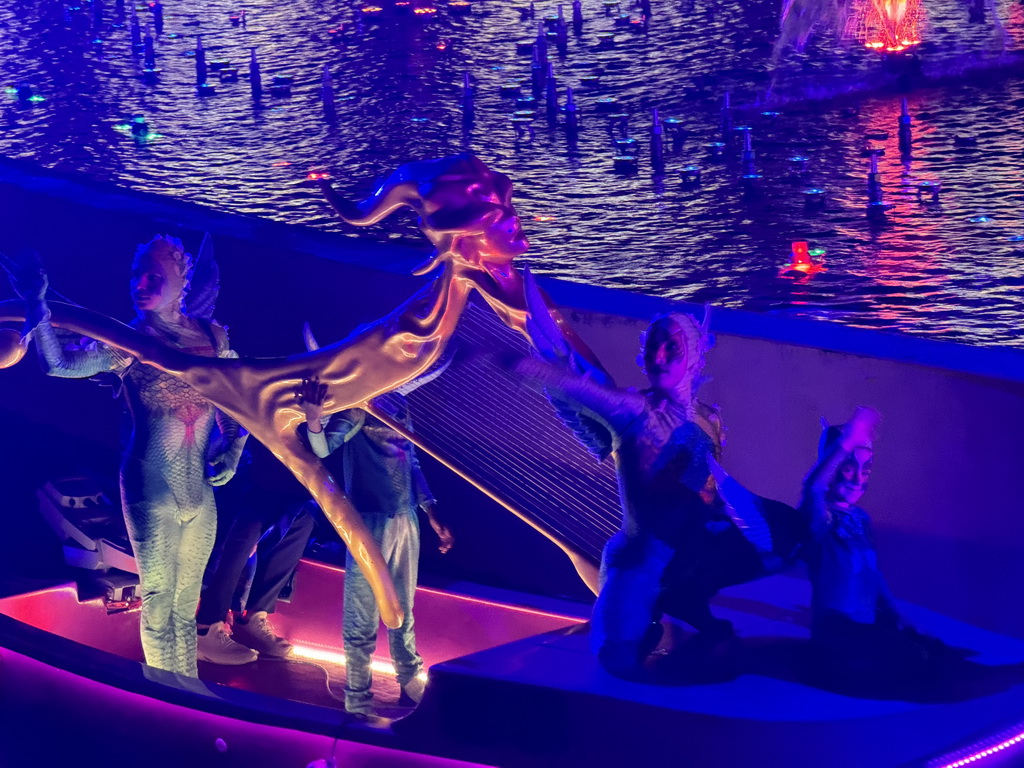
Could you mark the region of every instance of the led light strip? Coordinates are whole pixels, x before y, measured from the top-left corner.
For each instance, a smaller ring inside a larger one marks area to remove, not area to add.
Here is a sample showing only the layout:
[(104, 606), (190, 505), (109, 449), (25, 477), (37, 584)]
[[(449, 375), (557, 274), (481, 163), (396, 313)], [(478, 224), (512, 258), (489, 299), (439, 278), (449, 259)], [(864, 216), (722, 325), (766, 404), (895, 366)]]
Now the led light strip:
[[(339, 652), (299, 645), (294, 645), (291, 656), (316, 661), (321, 661), (346, 667), (346, 659), (345, 654)], [(371, 667), (373, 671), (393, 676), (397, 674), (392, 663), (375, 659), (371, 659)], [(429, 679), (425, 670), (419, 673), (417, 677), (425, 682)]]
[(950, 762), (941, 762), (949, 759), (949, 755), (929, 763), (929, 768), (960, 768), (980, 761), (1014, 746), (1024, 741), (1024, 731), (1020, 730), (1022, 726), (1018, 724), (1011, 732), (1016, 731), (1015, 735), (999, 742), (990, 747), (975, 752)]

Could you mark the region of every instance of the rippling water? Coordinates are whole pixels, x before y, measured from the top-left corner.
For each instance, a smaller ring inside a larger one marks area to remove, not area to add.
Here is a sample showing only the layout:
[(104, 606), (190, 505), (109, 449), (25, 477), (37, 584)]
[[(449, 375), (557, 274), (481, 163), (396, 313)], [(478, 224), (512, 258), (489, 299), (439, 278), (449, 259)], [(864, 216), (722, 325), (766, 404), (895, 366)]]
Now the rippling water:
[[(584, 33), (570, 36), (565, 59), (550, 46), (557, 81), (576, 88), (585, 126), (575, 146), (538, 111), (534, 136), (518, 136), (510, 119), (516, 105), (500, 93), (501, 85), (529, 75), (530, 56), (517, 53), (516, 42), (534, 38), (540, 18), (556, 8), (541, 0), (534, 20), (498, 0), (475, 1), (471, 15), (399, 13), (389, 7), (369, 19), (360, 0), (250, 0), (244, 26), (233, 26), (229, 17), (242, 7), (230, 0), (165, 0), (165, 33), (155, 36), (159, 81), (142, 80), (142, 53), (133, 54), (124, 4), (69, 6), (56, 0), (8, 0), (0, 10), (1, 72), (6, 85), (30, 84), (43, 101), (26, 102), (9, 92), (3, 107), (0, 153), (152, 192), (363, 237), (422, 243), (409, 219), (354, 232), (338, 223), (304, 177), (311, 169), (329, 169), (339, 190), (355, 195), (368, 191), (377, 177), (401, 162), (469, 149), (516, 181), (516, 201), (534, 246), (529, 258), (537, 273), (675, 298), (814, 317), (968, 343), (1024, 346), (1018, 331), (1024, 312), (1024, 88), (1018, 68), (1024, 48), (1024, 4), (1016, 0), (991, 3), (984, 23), (969, 24), (966, 0), (924, 0), (929, 16), (921, 48), (922, 82), (906, 95), (914, 122), (914, 158), (901, 163), (895, 130), (901, 97), (885, 86), (899, 78), (872, 51), (822, 35), (800, 54), (787, 49), (773, 62), (779, 20), (776, 2), (700, 0), (654, 3), (649, 25), (620, 25), (600, 0), (584, 0)], [(760, 181), (755, 194), (744, 194), (738, 151), (711, 160), (704, 144), (722, 139), (720, 104), (725, 91), (732, 92), (736, 124), (750, 124)], [(595, 112), (598, 98), (616, 96), (641, 147), (639, 173), (618, 175), (606, 117)], [(683, 124), (688, 135), (659, 176), (647, 164), (647, 130), (653, 105)], [(201, 32), (209, 63), (221, 60), (239, 68), (239, 82), (218, 83), (214, 97), (196, 96), (193, 51)], [(778, 274), (797, 238), (827, 249), (827, 270), (801, 282)], [(869, 222), (865, 214), (868, 146), (886, 149), (880, 162), (886, 201), (895, 205), (885, 223)], [(249, 47), (257, 45), (265, 86), (277, 74), (293, 76), (292, 95), (252, 100), (247, 79)], [(475, 126), (464, 131), (460, 109), (462, 72), (471, 72), (477, 89)], [(338, 119), (325, 121), (318, 94), (324, 65), (333, 75)], [(143, 113), (154, 136), (139, 141), (123, 128), (130, 114)], [(941, 181), (940, 204), (921, 203), (916, 192), (921, 181)], [(827, 205), (823, 211), (807, 210), (802, 190), (824, 188)], [(694, 163), (702, 168), (702, 186), (682, 186), (679, 171)], [(152, 11), (140, 4), (139, 19), (152, 31)], [(617, 39), (612, 47), (600, 45), (598, 34), (614, 31)], [(801, 175), (793, 155), (809, 157)]]

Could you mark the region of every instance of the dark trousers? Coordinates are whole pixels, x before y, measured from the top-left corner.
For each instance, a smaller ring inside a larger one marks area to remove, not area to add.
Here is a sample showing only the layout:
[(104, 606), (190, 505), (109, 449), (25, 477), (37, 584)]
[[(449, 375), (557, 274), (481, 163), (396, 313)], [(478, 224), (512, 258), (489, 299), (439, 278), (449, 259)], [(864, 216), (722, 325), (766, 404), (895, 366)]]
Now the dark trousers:
[(288, 581), (303, 553), (315, 524), (306, 504), (292, 505), (285, 511), (267, 509), (255, 504), (235, 503), (234, 499), (224, 499), (218, 494), (218, 541), (208, 567), (196, 622), (205, 626), (226, 619), (251, 556), (256, 552), (256, 565), (244, 607), (249, 614), (261, 611), (273, 612), (279, 594)]

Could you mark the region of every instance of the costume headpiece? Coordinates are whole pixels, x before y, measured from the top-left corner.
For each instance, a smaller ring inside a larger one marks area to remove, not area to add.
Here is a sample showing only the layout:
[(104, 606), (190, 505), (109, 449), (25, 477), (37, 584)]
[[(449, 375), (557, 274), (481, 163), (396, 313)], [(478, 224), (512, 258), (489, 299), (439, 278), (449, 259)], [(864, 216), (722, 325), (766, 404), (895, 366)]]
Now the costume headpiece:
[(705, 364), (705, 353), (714, 346), (714, 339), (709, 332), (711, 307), (708, 303), (705, 307), (703, 321), (699, 323), (692, 315), (675, 312), (666, 312), (655, 316), (647, 328), (641, 335), (641, 349), (637, 359), (638, 364), (646, 374), (646, 369), (644, 357), (650, 332), (659, 323), (670, 322), (677, 326), (682, 333), (687, 362), (686, 381), (690, 383), (691, 392), (695, 392), (698, 387), (704, 381), (699, 376)]
[(172, 236), (158, 234), (150, 241), (137, 246), (133, 262), (133, 268), (137, 266), (141, 258), (151, 250), (154, 245), (162, 243), (170, 247), (166, 251), (175, 265), (177, 271), (183, 280), (183, 285), (181, 297), (184, 306), (185, 297), (188, 293), (193, 275), (194, 267), (192, 256), (185, 249), (181, 240)]

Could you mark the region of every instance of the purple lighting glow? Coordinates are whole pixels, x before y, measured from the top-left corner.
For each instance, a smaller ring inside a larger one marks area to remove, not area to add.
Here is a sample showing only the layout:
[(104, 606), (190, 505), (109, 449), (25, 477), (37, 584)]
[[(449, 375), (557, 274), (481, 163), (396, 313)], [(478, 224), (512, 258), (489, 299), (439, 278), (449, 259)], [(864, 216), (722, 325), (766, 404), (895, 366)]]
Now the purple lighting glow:
[[(958, 768), (974, 764), (1000, 753), (1024, 741), (1024, 722), (994, 737), (975, 744), (960, 752), (968, 752), (962, 756), (950, 762), (946, 762), (951, 756), (947, 755), (929, 763), (928, 768)], [(980, 750), (979, 745), (999, 739), (999, 742)], [(1007, 736), (1011, 733), (1015, 735)]]

